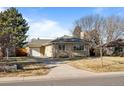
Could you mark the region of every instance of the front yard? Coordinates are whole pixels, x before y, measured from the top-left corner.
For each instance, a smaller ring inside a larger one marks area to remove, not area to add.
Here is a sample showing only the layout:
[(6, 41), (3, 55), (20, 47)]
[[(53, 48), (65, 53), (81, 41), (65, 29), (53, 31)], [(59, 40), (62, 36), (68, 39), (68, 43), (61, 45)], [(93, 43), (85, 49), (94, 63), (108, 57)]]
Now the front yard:
[(33, 65), (35, 64), (31, 65), (27, 65), (23, 67), (24, 69), (23, 70), (19, 70), (10, 72), (0, 72), (0, 77), (21, 77), (34, 76), (39, 76), (48, 74), (50, 70), (47, 68), (46, 69), (44, 65), (39, 65), (41, 64), (37, 65)]
[(86, 58), (78, 60), (68, 61), (67, 60), (67, 64), (68, 64), (79, 69), (88, 70), (88, 71), (97, 72), (111, 72), (124, 71), (124, 57), (103, 57), (103, 66), (100, 58)]
[[(36, 76), (45, 75), (49, 73), (50, 69), (46, 67), (48, 66), (44, 65), (46, 64), (42, 64), (42, 60), (37, 61), (37, 59), (35, 59), (27, 57), (9, 57), (9, 60), (6, 60), (4, 57), (4, 59), (0, 61), (0, 77), (21, 77), (32, 76)], [(2, 68), (4, 66), (10, 66), (15, 64), (19, 64), (17, 65), (21, 66), (21, 68), (13, 71), (5, 71), (7, 70), (3, 71)]]

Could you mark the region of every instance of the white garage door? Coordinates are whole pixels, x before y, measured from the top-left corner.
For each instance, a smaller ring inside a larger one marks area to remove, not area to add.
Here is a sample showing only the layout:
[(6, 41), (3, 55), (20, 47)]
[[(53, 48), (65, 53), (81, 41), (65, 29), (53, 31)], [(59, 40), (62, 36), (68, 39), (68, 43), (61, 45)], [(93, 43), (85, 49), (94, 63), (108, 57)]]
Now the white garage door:
[(40, 48), (31, 48), (31, 56), (36, 57), (41, 57)]

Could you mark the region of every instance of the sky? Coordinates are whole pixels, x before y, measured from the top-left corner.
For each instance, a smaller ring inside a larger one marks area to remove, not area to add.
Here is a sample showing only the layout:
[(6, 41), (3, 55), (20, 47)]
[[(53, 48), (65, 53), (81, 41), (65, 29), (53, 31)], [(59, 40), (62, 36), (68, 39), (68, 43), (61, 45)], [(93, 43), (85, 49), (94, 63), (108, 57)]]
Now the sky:
[[(114, 15), (118, 15), (123, 17), (124, 13), (124, 8), (117, 8), (111, 7), (111, 8), (93, 7), (94, 8), (90, 7), (88, 8), (84, 7), (17, 7), (18, 10), (23, 16), (27, 21), (30, 27), (28, 32), (26, 33), (29, 35), (28, 39), (36, 38), (47, 39), (52, 39), (63, 36), (64, 35), (70, 35), (70, 30), (72, 30), (75, 19), (76, 20), (84, 16), (94, 14), (99, 14), (105, 16)], [(3, 9), (1, 6), (0, 11), (4, 11), (6, 8), (4, 7)]]

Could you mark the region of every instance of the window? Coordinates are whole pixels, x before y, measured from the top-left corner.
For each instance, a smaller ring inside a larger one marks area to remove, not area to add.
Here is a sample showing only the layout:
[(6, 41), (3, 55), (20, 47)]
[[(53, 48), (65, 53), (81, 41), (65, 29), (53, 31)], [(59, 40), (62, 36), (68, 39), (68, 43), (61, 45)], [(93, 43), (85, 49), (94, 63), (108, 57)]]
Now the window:
[(63, 49), (62, 48), (60, 44), (58, 47), (59, 47), (59, 50)]
[(118, 54), (122, 52), (123, 52), (123, 48), (121, 47), (115, 47), (114, 50), (113, 54), (114, 52), (114, 54)]
[(82, 44), (81, 46), (81, 50), (84, 50), (84, 46)]
[(75, 45), (74, 48), (74, 50), (84, 50), (84, 46), (82, 45)]
[(123, 50), (123, 48), (121, 47), (115, 47), (115, 51), (120, 52), (124, 51)]
[(59, 50), (65, 50), (65, 45), (61, 44), (62, 45), (58, 45)]

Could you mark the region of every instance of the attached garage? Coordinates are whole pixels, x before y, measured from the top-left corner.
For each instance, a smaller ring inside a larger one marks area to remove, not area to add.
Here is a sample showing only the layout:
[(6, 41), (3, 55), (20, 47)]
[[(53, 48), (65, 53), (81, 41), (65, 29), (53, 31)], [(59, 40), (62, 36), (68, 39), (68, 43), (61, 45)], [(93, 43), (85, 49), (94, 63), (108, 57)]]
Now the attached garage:
[(35, 57), (41, 57), (39, 58), (46, 57), (52, 57), (52, 45), (51, 45), (48, 43), (52, 40), (44, 39), (37, 39), (33, 40), (29, 43), (30, 53), (29, 52), (30, 56)]
[(32, 47), (31, 49), (30, 47), (30, 52), (31, 56), (36, 57), (41, 57), (40, 48), (36, 48)]

